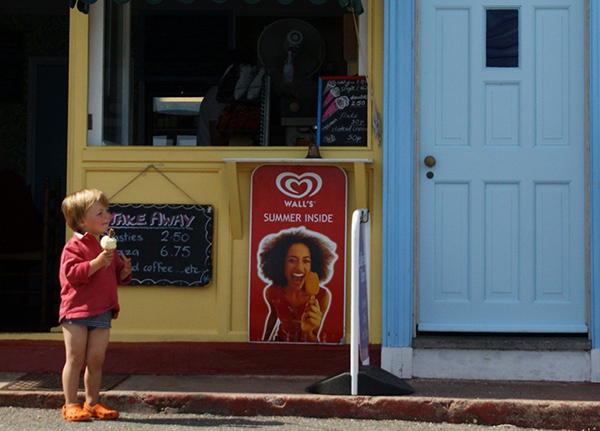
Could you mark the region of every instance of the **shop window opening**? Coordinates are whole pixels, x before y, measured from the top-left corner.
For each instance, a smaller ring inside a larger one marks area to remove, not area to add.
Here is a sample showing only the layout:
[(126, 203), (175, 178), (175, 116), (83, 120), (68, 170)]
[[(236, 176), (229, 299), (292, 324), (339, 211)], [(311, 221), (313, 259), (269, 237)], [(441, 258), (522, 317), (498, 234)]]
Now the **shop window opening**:
[(190, 5), (164, 6), (132, 1), (123, 5), (100, 0), (90, 7), (90, 94), (89, 101), (90, 127), (87, 145), (192, 146), (288, 146), (309, 145), (314, 142), (317, 123), (319, 76), (354, 76), (359, 74), (359, 55), (354, 17), (333, 1), (319, 5), (285, 5), (262, 2), (252, 5), (235, 1), (224, 4), (205, 2)]

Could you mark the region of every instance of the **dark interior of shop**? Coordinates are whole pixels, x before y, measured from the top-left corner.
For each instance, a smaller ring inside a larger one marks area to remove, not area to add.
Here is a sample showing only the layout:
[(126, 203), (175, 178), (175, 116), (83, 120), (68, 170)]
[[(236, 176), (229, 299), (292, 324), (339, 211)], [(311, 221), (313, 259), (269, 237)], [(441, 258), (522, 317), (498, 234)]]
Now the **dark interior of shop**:
[[(144, 2), (133, 2), (131, 43), (134, 97), (134, 120), (145, 127), (134, 127), (132, 142), (136, 145), (179, 145), (178, 137), (185, 136), (193, 138), (197, 130), (198, 118), (192, 107), (188, 113), (156, 110), (156, 101), (164, 97), (201, 98), (212, 85), (219, 84), (219, 92), (228, 86), (238, 87), (241, 81), (221, 79), (228, 64), (227, 57), (233, 50), (238, 54), (232, 60), (251, 67), (249, 89), (254, 89), (257, 94), (250, 98), (251, 91), (233, 94), (235, 88), (218, 100), (228, 105), (234, 119), (220, 118), (222, 131), (231, 135), (230, 145), (242, 146), (306, 144), (316, 124), (317, 106), (317, 85), (319, 76), (348, 75), (348, 60), (355, 61), (356, 53), (348, 54), (348, 50), (344, 51), (345, 39), (356, 38), (354, 27), (348, 27), (350, 15), (334, 0), (318, 6), (307, 0), (297, 0), (285, 6), (274, 0), (264, 0), (252, 5), (240, 0), (226, 2), (218, 8), (210, 2), (198, 2), (175, 9), (161, 9)], [(290, 48), (287, 39), (289, 32), (300, 31), (302, 40), (297, 49)], [(283, 72), (288, 53), (293, 53), (293, 77), (285, 76)], [(264, 124), (265, 117), (269, 119), (269, 124)], [(162, 143), (156, 137), (167, 139)], [(241, 78), (241, 71), (234, 78)]]
[(66, 164), (68, 63), (68, 7), (61, 2), (4, 0), (0, 4), (0, 180), (3, 186), (0, 209), (0, 326), (1, 332), (37, 332), (55, 326), (58, 300), (57, 264), (61, 246), (64, 242), (64, 223), (59, 208), (64, 191)]
[[(252, 4), (239, 0), (228, 0), (223, 3), (202, 0), (188, 4), (175, 0), (152, 4), (144, 0), (131, 0), (132, 109), (134, 145), (157, 145), (156, 136), (164, 136), (173, 143), (180, 136), (195, 137), (199, 117), (187, 105), (173, 113), (155, 108), (160, 97), (203, 97), (208, 89), (219, 81), (229, 52), (243, 53), (243, 63), (249, 62), (255, 75), (263, 65), (270, 79), (268, 145), (309, 145), (314, 136), (318, 76), (349, 75), (349, 64), (356, 61), (356, 49), (347, 49), (357, 42), (351, 15), (334, 0), (316, 6), (308, 0), (296, 0), (286, 5), (274, 0), (261, 0)], [(65, 235), (64, 219), (60, 213), (60, 203), (65, 193), (67, 134), (69, 14), (68, 2), (40, 0), (3, 0), (0, 6), (0, 172), (4, 183), (0, 220), (0, 332), (42, 332), (56, 326), (59, 299), (58, 262)], [(230, 99), (236, 110), (246, 114), (245, 123), (227, 131), (232, 137), (230, 145), (265, 145), (264, 85), (258, 95)], [(294, 28), (302, 28), (302, 45), (290, 45), (285, 39)], [(283, 70), (288, 56), (293, 57), (292, 74)], [(259, 120), (250, 118), (258, 112)]]

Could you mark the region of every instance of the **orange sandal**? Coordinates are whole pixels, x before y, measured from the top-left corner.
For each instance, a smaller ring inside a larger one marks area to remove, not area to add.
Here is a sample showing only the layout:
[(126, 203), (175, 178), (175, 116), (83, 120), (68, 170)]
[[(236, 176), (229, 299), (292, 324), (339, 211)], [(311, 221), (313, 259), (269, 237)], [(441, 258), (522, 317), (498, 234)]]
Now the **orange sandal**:
[(68, 406), (63, 405), (62, 410), (62, 417), (68, 421), (88, 421), (92, 419), (92, 415), (89, 411), (82, 409), (81, 404), (73, 404)]
[(112, 419), (116, 419), (119, 417), (119, 413), (116, 410), (108, 409), (104, 403), (99, 403), (92, 407), (86, 402), (84, 402), (83, 409), (89, 413), (92, 417), (100, 419), (105, 419), (107, 420)]

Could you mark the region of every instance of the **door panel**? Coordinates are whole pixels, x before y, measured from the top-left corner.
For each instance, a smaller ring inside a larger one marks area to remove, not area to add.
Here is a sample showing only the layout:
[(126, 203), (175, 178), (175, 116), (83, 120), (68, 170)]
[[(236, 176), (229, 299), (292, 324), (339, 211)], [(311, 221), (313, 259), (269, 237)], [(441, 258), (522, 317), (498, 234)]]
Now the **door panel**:
[[(421, 4), (420, 75), (420, 152), (419, 331), (542, 332), (586, 332), (585, 307), (585, 206), (584, 99), (584, 0), (554, 1), (529, 1), (522, 4), (484, 1), (423, 0)], [(495, 46), (486, 37), (487, 19), (499, 9), (518, 11), (518, 46), (510, 48), (517, 58), (513, 67), (488, 67), (486, 61)], [(435, 156), (436, 165), (429, 168), (422, 162), (427, 155)]]

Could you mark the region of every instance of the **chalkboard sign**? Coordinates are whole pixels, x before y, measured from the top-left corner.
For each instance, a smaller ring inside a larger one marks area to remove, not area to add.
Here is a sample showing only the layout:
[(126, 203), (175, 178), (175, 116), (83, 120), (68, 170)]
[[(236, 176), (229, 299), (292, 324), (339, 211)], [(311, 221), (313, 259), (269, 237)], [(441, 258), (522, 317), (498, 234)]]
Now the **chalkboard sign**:
[(132, 259), (132, 285), (200, 286), (204, 286), (210, 283), (212, 276), (212, 260), (211, 256), (213, 227), (213, 208), (208, 205), (161, 205), (139, 204), (111, 204), (110, 209), (113, 214), (113, 219), (110, 227), (114, 229), (117, 240), (117, 249)]
[(367, 82), (365, 77), (358, 76), (356, 77), (319, 77), (319, 92), (317, 140), (319, 146), (367, 146)]

